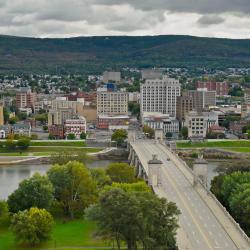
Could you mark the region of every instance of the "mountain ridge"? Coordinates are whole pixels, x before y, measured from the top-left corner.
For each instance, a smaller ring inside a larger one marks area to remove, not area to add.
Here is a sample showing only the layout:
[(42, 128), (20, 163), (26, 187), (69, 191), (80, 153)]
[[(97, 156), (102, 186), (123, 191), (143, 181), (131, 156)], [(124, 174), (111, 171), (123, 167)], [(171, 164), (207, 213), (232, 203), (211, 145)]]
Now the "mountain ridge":
[(238, 67), (250, 67), (250, 39), (239, 39), (200, 37), (181, 35), (138, 36), (101, 36), (62, 38), (39, 38), (23, 37), (0, 35), (0, 72), (7, 72), (48, 73), (99, 73), (104, 70), (109, 68), (118, 69), (127, 66), (142, 68), (147, 67), (202, 67), (215, 68)]

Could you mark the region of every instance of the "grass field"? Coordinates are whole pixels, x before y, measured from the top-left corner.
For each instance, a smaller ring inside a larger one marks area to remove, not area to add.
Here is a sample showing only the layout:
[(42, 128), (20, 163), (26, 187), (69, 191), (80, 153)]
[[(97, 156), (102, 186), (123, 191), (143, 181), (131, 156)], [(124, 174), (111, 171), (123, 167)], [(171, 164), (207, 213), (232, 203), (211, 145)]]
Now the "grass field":
[(229, 148), (222, 148), (228, 151), (238, 152), (243, 153), (250, 153), (250, 147), (240, 147), (236, 148), (232, 147), (227, 147)]
[(250, 140), (248, 141), (240, 140), (234, 141), (213, 141), (197, 143), (185, 142), (177, 142), (177, 147), (180, 148), (202, 148), (209, 147), (226, 148), (240, 148), (249, 147), (250, 149)]
[(57, 221), (54, 227), (51, 240), (41, 246), (33, 248), (32, 247), (18, 246), (15, 244), (13, 234), (6, 228), (0, 228), (0, 250), (24, 250), (28, 249), (31, 250), (40, 249), (38, 250), (58, 248), (62, 250), (79, 249), (85, 249), (82, 247), (93, 247), (92, 250), (97, 249), (101, 250), (101, 247), (109, 246), (104, 242), (94, 236), (95, 231), (96, 227), (94, 223), (81, 220), (76, 220), (65, 223), (61, 221)]
[(50, 140), (52, 141), (30, 141), (30, 146), (64, 146), (81, 147), (85, 147), (86, 145), (87, 144), (83, 141), (56, 141)]
[(60, 147), (42, 147), (36, 146), (38, 147), (30, 147), (26, 150), (9, 150), (5, 148), (0, 148), (0, 156), (27, 156), (31, 153), (35, 156), (48, 156), (52, 154), (50, 153), (66, 150), (77, 151), (89, 153), (93, 153), (98, 152), (102, 150), (102, 148), (78, 148)]

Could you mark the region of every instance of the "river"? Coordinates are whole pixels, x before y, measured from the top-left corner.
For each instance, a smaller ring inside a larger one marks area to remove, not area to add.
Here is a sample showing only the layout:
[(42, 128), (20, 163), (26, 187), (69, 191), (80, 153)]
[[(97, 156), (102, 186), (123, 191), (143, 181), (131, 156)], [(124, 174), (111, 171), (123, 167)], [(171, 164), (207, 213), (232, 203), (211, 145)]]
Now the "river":
[[(50, 165), (30, 165), (26, 164), (28, 165), (16, 165), (0, 166), (0, 200), (3, 199), (7, 199), (10, 194), (16, 189), (17, 189), (19, 183), (23, 180), (30, 177), (35, 173), (37, 172), (41, 174), (45, 174), (47, 170), (52, 166)], [(110, 163), (114, 162), (116, 162), (119, 160), (97, 160), (99, 161), (94, 161), (88, 164), (88, 168), (107, 167)]]

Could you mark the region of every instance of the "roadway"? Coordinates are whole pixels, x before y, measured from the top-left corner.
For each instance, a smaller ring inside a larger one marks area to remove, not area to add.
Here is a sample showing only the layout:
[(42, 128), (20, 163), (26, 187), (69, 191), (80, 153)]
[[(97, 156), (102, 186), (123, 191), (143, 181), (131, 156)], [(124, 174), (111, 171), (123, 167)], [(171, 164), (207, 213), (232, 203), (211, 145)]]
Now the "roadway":
[[(181, 212), (179, 219), (180, 229), (177, 238), (180, 249), (209, 250), (213, 249), (230, 250), (238, 249), (225, 230), (214, 215), (210, 209), (193, 187), (191, 182), (187, 179), (179, 168), (175, 164), (172, 159), (172, 156), (164, 146), (148, 141), (136, 141), (138, 142), (131, 143), (136, 151), (141, 160), (143, 157), (143, 162), (141, 161), (144, 166), (148, 160), (152, 159), (152, 154), (156, 154), (159, 160), (163, 162), (161, 170), (161, 185), (154, 190), (159, 196), (167, 198), (168, 200), (176, 203)], [(170, 162), (166, 159), (170, 157)]]

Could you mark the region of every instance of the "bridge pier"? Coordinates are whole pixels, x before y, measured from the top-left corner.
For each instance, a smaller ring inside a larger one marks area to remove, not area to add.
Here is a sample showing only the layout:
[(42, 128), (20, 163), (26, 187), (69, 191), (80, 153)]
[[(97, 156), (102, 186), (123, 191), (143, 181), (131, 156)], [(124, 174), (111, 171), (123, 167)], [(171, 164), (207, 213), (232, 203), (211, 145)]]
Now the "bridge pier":
[(131, 148), (133, 147), (129, 147), (129, 152), (128, 161), (131, 162), (133, 149)]
[(131, 156), (130, 165), (133, 166), (134, 165), (135, 157), (135, 153), (132, 149)]

